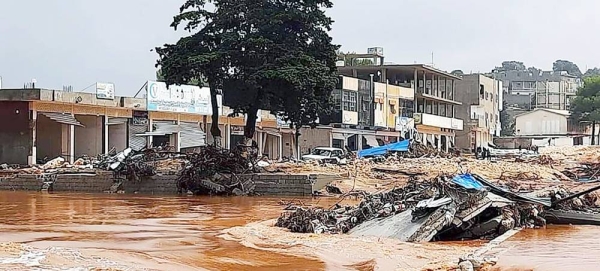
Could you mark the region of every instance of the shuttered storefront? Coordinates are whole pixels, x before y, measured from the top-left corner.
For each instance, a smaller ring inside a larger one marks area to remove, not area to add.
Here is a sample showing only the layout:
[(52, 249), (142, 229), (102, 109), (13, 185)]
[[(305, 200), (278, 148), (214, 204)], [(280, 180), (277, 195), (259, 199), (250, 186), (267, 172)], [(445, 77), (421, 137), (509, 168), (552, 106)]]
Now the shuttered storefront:
[(143, 125), (133, 125), (130, 121), (129, 128), (129, 147), (133, 149), (138, 151), (146, 147), (147, 145), (147, 137), (145, 136), (137, 136), (137, 134), (143, 134), (147, 132), (147, 126)]
[(203, 132), (199, 124), (194, 122), (180, 122), (179, 128), (180, 130), (180, 149), (206, 146), (206, 133)]

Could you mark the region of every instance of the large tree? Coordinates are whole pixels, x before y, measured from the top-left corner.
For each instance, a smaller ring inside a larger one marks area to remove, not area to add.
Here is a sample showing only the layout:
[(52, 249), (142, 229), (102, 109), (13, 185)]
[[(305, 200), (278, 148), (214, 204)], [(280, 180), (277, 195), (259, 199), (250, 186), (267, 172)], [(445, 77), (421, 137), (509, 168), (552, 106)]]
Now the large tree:
[(577, 91), (577, 95), (571, 103), (571, 116), (574, 120), (592, 124), (592, 146), (596, 143), (595, 137), (596, 131), (596, 124), (600, 122), (600, 76), (593, 76), (585, 79), (584, 86)]
[(583, 76), (583, 77), (600, 76), (600, 69), (596, 67), (595, 67), (591, 69), (589, 69), (587, 70)]
[(160, 68), (157, 74), (168, 84), (193, 84), (201, 86), (209, 85), (210, 91), (212, 111), (210, 132), (213, 137), (215, 146), (221, 147), (221, 132), (219, 128), (219, 114), (217, 97), (230, 68), (230, 64), (226, 50), (223, 46), (223, 39), (228, 34), (222, 30), (227, 23), (217, 13), (206, 8), (207, 3), (219, 2), (211, 0), (188, 0), (181, 6), (179, 14), (175, 16), (171, 26), (176, 30), (182, 25), (192, 35), (183, 37), (175, 44), (166, 44), (162, 47), (155, 48), (160, 57), (156, 64)]
[(503, 61), (501, 65), (501, 67), (496, 67), (495, 70), (498, 71), (523, 71), (527, 70), (527, 69), (523, 62), (515, 61)]
[(505, 101), (503, 101), (503, 109), (500, 113), (501, 131), (501, 136), (513, 136), (515, 133), (515, 122), (513, 117), (512, 119), (508, 112), (508, 103)]
[(580, 77), (581, 75), (582, 77), (582, 73), (577, 65), (570, 61), (566, 60), (556, 60), (553, 64), (553, 71), (566, 71), (568, 74)]
[(294, 1), (265, 0), (261, 1), (245, 0), (224, 0), (220, 2), (231, 2), (232, 9), (224, 10), (222, 16), (233, 18), (239, 24), (238, 35), (232, 35), (232, 40), (227, 40), (231, 62), (234, 68), (224, 86), (224, 101), (237, 113), (245, 113), (247, 117), (244, 133), (247, 139), (251, 139), (255, 133), (256, 114), (259, 109), (270, 110), (291, 121), (296, 127), (306, 123), (314, 122), (319, 114), (329, 107), (329, 98), (335, 85), (335, 63), (338, 46), (331, 44), (332, 38), (327, 34), (333, 21), (325, 14), (324, 9), (332, 7), (330, 0)]

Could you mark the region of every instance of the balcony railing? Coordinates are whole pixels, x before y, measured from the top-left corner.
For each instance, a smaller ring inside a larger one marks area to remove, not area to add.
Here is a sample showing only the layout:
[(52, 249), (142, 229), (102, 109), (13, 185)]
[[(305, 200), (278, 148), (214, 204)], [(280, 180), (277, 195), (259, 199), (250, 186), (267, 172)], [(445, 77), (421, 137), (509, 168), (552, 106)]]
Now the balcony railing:
[(436, 127), (448, 129), (459, 130), (463, 130), (463, 120), (459, 119), (452, 118), (433, 115), (431, 114), (421, 113), (421, 124)]

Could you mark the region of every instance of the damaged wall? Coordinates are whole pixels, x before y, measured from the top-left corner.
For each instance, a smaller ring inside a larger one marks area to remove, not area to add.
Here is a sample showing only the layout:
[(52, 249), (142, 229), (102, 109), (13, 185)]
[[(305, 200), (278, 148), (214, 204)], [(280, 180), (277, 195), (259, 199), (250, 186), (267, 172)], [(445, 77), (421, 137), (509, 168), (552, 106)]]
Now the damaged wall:
[(17, 164), (28, 164), (28, 156), (32, 148), (32, 140), (31, 131), (29, 127), (29, 107), (28, 102), (0, 102), (0, 143), (0, 163)]

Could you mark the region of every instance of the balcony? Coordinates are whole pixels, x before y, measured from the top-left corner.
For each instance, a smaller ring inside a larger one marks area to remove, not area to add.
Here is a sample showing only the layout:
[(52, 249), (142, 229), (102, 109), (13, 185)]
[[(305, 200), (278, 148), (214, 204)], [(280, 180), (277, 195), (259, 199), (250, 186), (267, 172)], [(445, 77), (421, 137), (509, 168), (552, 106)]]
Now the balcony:
[(423, 113), (415, 113), (415, 120), (418, 120), (417, 114), (421, 114), (421, 122), (416, 124), (419, 124), (436, 127), (448, 129), (459, 130), (463, 131), (463, 120), (459, 119), (452, 118), (439, 116)]

